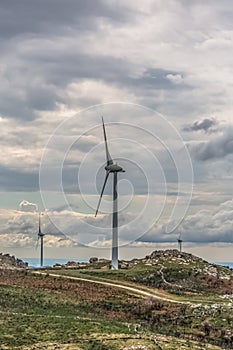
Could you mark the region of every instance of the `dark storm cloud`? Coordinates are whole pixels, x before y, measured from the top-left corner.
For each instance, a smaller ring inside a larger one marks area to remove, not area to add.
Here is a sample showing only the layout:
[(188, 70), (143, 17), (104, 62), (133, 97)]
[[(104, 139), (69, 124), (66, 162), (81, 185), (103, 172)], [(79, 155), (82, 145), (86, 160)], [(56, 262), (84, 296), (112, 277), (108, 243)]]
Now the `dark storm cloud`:
[(233, 154), (233, 127), (231, 126), (230, 126), (223, 130), (222, 135), (216, 137), (212, 137), (212, 139), (208, 141), (191, 144), (188, 147), (191, 153), (197, 161), (198, 160), (203, 161), (207, 161), (213, 159), (220, 159), (232, 154)]
[(213, 126), (217, 125), (217, 121), (213, 118), (206, 118), (200, 121), (196, 121), (192, 124), (184, 127), (183, 130), (184, 131), (189, 131), (187, 132), (195, 131), (204, 130), (202, 131), (208, 132)]

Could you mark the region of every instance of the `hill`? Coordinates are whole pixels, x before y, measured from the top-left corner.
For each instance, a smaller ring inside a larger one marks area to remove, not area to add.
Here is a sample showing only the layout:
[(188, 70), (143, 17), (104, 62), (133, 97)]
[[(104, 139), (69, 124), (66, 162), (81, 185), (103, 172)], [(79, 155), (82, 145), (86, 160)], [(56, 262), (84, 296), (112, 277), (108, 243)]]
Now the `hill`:
[[(104, 278), (110, 278), (138, 283), (147, 286), (162, 289), (177, 294), (197, 293), (208, 294), (212, 293), (225, 294), (232, 294), (233, 288), (233, 270), (227, 267), (212, 264), (194, 255), (176, 250), (156, 250), (144, 258), (140, 259), (133, 259), (129, 261), (121, 260), (119, 263), (120, 269), (117, 271), (110, 271), (110, 261), (104, 260), (99, 260), (84, 266), (76, 264), (75, 268), (82, 273), (92, 276), (96, 276)], [(67, 266), (62, 267), (67, 269)]]
[(158, 288), (166, 289), (170, 292), (179, 293), (191, 292), (196, 293), (208, 293), (231, 294), (233, 289), (233, 270), (229, 268), (210, 263), (194, 255), (176, 250), (166, 250), (164, 251), (158, 250), (143, 259), (134, 259), (129, 265), (131, 273), (129, 273), (129, 278), (140, 283)]
[[(75, 350), (137, 350), (193, 349), (200, 350), (204, 348), (212, 350), (233, 348), (233, 311), (232, 278), (232, 270), (212, 264), (191, 254), (180, 253), (176, 250), (155, 251), (142, 259), (133, 259), (129, 261), (120, 261), (121, 270), (115, 271), (110, 270), (110, 261), (93, 259), (87, 264), (70, 263), (56, 268), (31, 270), (14, 267), (15, 263), (3, 264), (4, 268), (0, 269), (0, 339), (1, 349), (14, 350), (64, 349)], [(148, 292), (146, 296), (135, 292), (135, 288)]]
[(20, 259), (16, 258), (14, 257), (16, 256), (11, 256), (10, 254), (6, 254), (0, 253), (0, 269), (23, 269), (28, 268), (28, 263), (27, 263)]

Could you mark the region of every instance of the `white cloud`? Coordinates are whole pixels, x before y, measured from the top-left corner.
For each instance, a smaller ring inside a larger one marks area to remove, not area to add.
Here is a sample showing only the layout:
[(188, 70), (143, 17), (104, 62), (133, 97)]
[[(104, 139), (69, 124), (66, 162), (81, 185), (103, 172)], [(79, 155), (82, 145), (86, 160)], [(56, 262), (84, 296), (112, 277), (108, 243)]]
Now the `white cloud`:
[(184, 79), (183, 81), (183, 78), (181, 74), (168, 74), (167, 73), (166, 78), (174, 84), (179, 84), (183, 83)]
[(77, 246), (77, 243), (66, 237), (57, 237), (53, 235), (47, 234), (44, 237), (44, 246), (47, 248), (68, 248), (73, 246)]
[(186, 216), (184, 220), (179, 227), (177, 232), (173, 232), (173, 233), (169, 235), (165, 234), (165, 225), (156, 225), (150, 232), (140, 239), (143, 242), (169, 242), (176, 241), (178, 237), (178, 233), (180, 232), (185, 243), (186, 242), (191, 242), (197, 244), (197, 245), (218, 242), (229, 243), (233, 243), (232, 227), (233, 223), (233, 200), (229, 200), (220, 204), (219, 206), (214, 206), (209, 209), (203, 209), (196, 212), (195, 214)]
[(186, 218), (182, 224), (181, 229), (184, 235), (184, 239), (195, 242), (233, 242), (232, 230), (233, 220), (233, 199), (228, 201), (224, 202), (218, 207), (213, 207), (215, 208), (200, 211), (193, 215)]
[(27, 200), (22, 200), (24, 201), (20, 202), (19, 207), (21, 211), (26, 212), (34, 212), (38, 211), (38, 207), (37, 204), (28, 202)]
[(10, 234), (9, 233), (5, 234), (0, 234), (0, 241), (1, 247), (8, 248), (14, 248), (29, 247), (33, 247), (33, 244), (35, 247), (35, 242), (32, 237), (30, 237), (21, 233), (14, 234)]
[[(177, 230), (169, 234), (165, 234), (166, 218), (154, 224), (149, 231), (145, 234), (145, 229), (148, 223), (143, 219), (140, 224), (135, 225), (133, 215), (120, 213), (119, 218), (119, 246), (128, 245), (132, 247), (148, 247), (156, 244), (160, 247), (164, 247), (176, 244), (180, 231), (187, 247), (188, 242), (198, 245), (218, 242), (229, 243), (233, 242), (232, 230), (233, 220), (233, 200), (223, 202), (220, 206), (212, 205), (211, 209), (208, 208), (197, 211), (193, 214), (187, 216)], [(45, 234), (45, 246), (49, 248), (61, 247), (66, 248), (78, 246), (84, 244), (90, 247), (102, 248), (111, 246), (111, 215), (100, 215), (95, 218), (91, 215), (82, 214), (77, 212), (60, 211), (58, 212), (51, 212), (41, 217), (41, 224), (42, 230)], [(3, 210), (1, 213), (1, 226), (0, 239), (2, 247), (23, 247), (34, 248), (37, 240), (38, 226), (38, 215), (32, 212), (15, 212)]]

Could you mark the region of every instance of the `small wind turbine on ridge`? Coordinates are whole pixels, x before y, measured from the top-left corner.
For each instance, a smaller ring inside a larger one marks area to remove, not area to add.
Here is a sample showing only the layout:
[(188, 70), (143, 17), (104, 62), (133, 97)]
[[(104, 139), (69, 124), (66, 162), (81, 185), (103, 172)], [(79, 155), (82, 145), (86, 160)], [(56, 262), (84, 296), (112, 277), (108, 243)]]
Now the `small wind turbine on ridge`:
[(103, 185), (98, 203), (95, 215), (95, 217), (97, 216), (101, 201), (107, 181), (110, 173), (113, 173), (113, 203), (112, 224), (112, 262), (111, 267), (114, 271), (118, 269), (118, 204), (117, 181), (117, 176), (119, 172), (125, 172), (125, 170), (116, 163), (114, 163), (110, 155), (108, 148), (106, 133), (104, 121), (102, 116), (102, 122), (104, 138), (106, 155), (106, 165), (105, 167), (106, 173)]
[(39, 211), (39, 222), (38, 233), (38, 237), (37, 244), (39, 243), (39, 239), (40, 241), (40, 266), (43, 267), (43, 254), (44, 250), (43, 243), (43, 239), (45, 235), (46, 234), (42, 233), (41, 228), (41, 214)]
[(182, 252), (182, 244), (183, 240), (181, 238), (181, 232), (177, 240), (178, 242), (178, 247), (180, 252)]

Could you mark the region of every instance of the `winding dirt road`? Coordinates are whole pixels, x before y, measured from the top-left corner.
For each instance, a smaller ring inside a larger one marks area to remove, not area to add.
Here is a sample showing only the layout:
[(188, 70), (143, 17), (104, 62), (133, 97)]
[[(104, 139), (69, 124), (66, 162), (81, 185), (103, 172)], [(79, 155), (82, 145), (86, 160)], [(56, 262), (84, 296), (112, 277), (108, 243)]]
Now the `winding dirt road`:
[(58, 278), (70, 279), (71, 280), (83, 281), (91, 283), (99, 284), (107, 286), (115, 287), (117, 288), (126, 290), (133, 293), (133, 294), (137, 294), (148, 297), (155, 298), (159, 300), (165, 301), (173, 303), (184, 304), (190, 304), (189, 302), (179, 301), (165, 297), (160, 295), (155, 292), (154, 293), (143, 290), (143, 289), (132, 287), (122, 284), (114, 282), (109, 282), (103, 281), (87, 278), (70, 276), (66, 275), (62, 275), (53, 273), (49, 273), (38, 271), (31, 271), (31, 273), (36, 274), (43, 275), (47, 275)]

